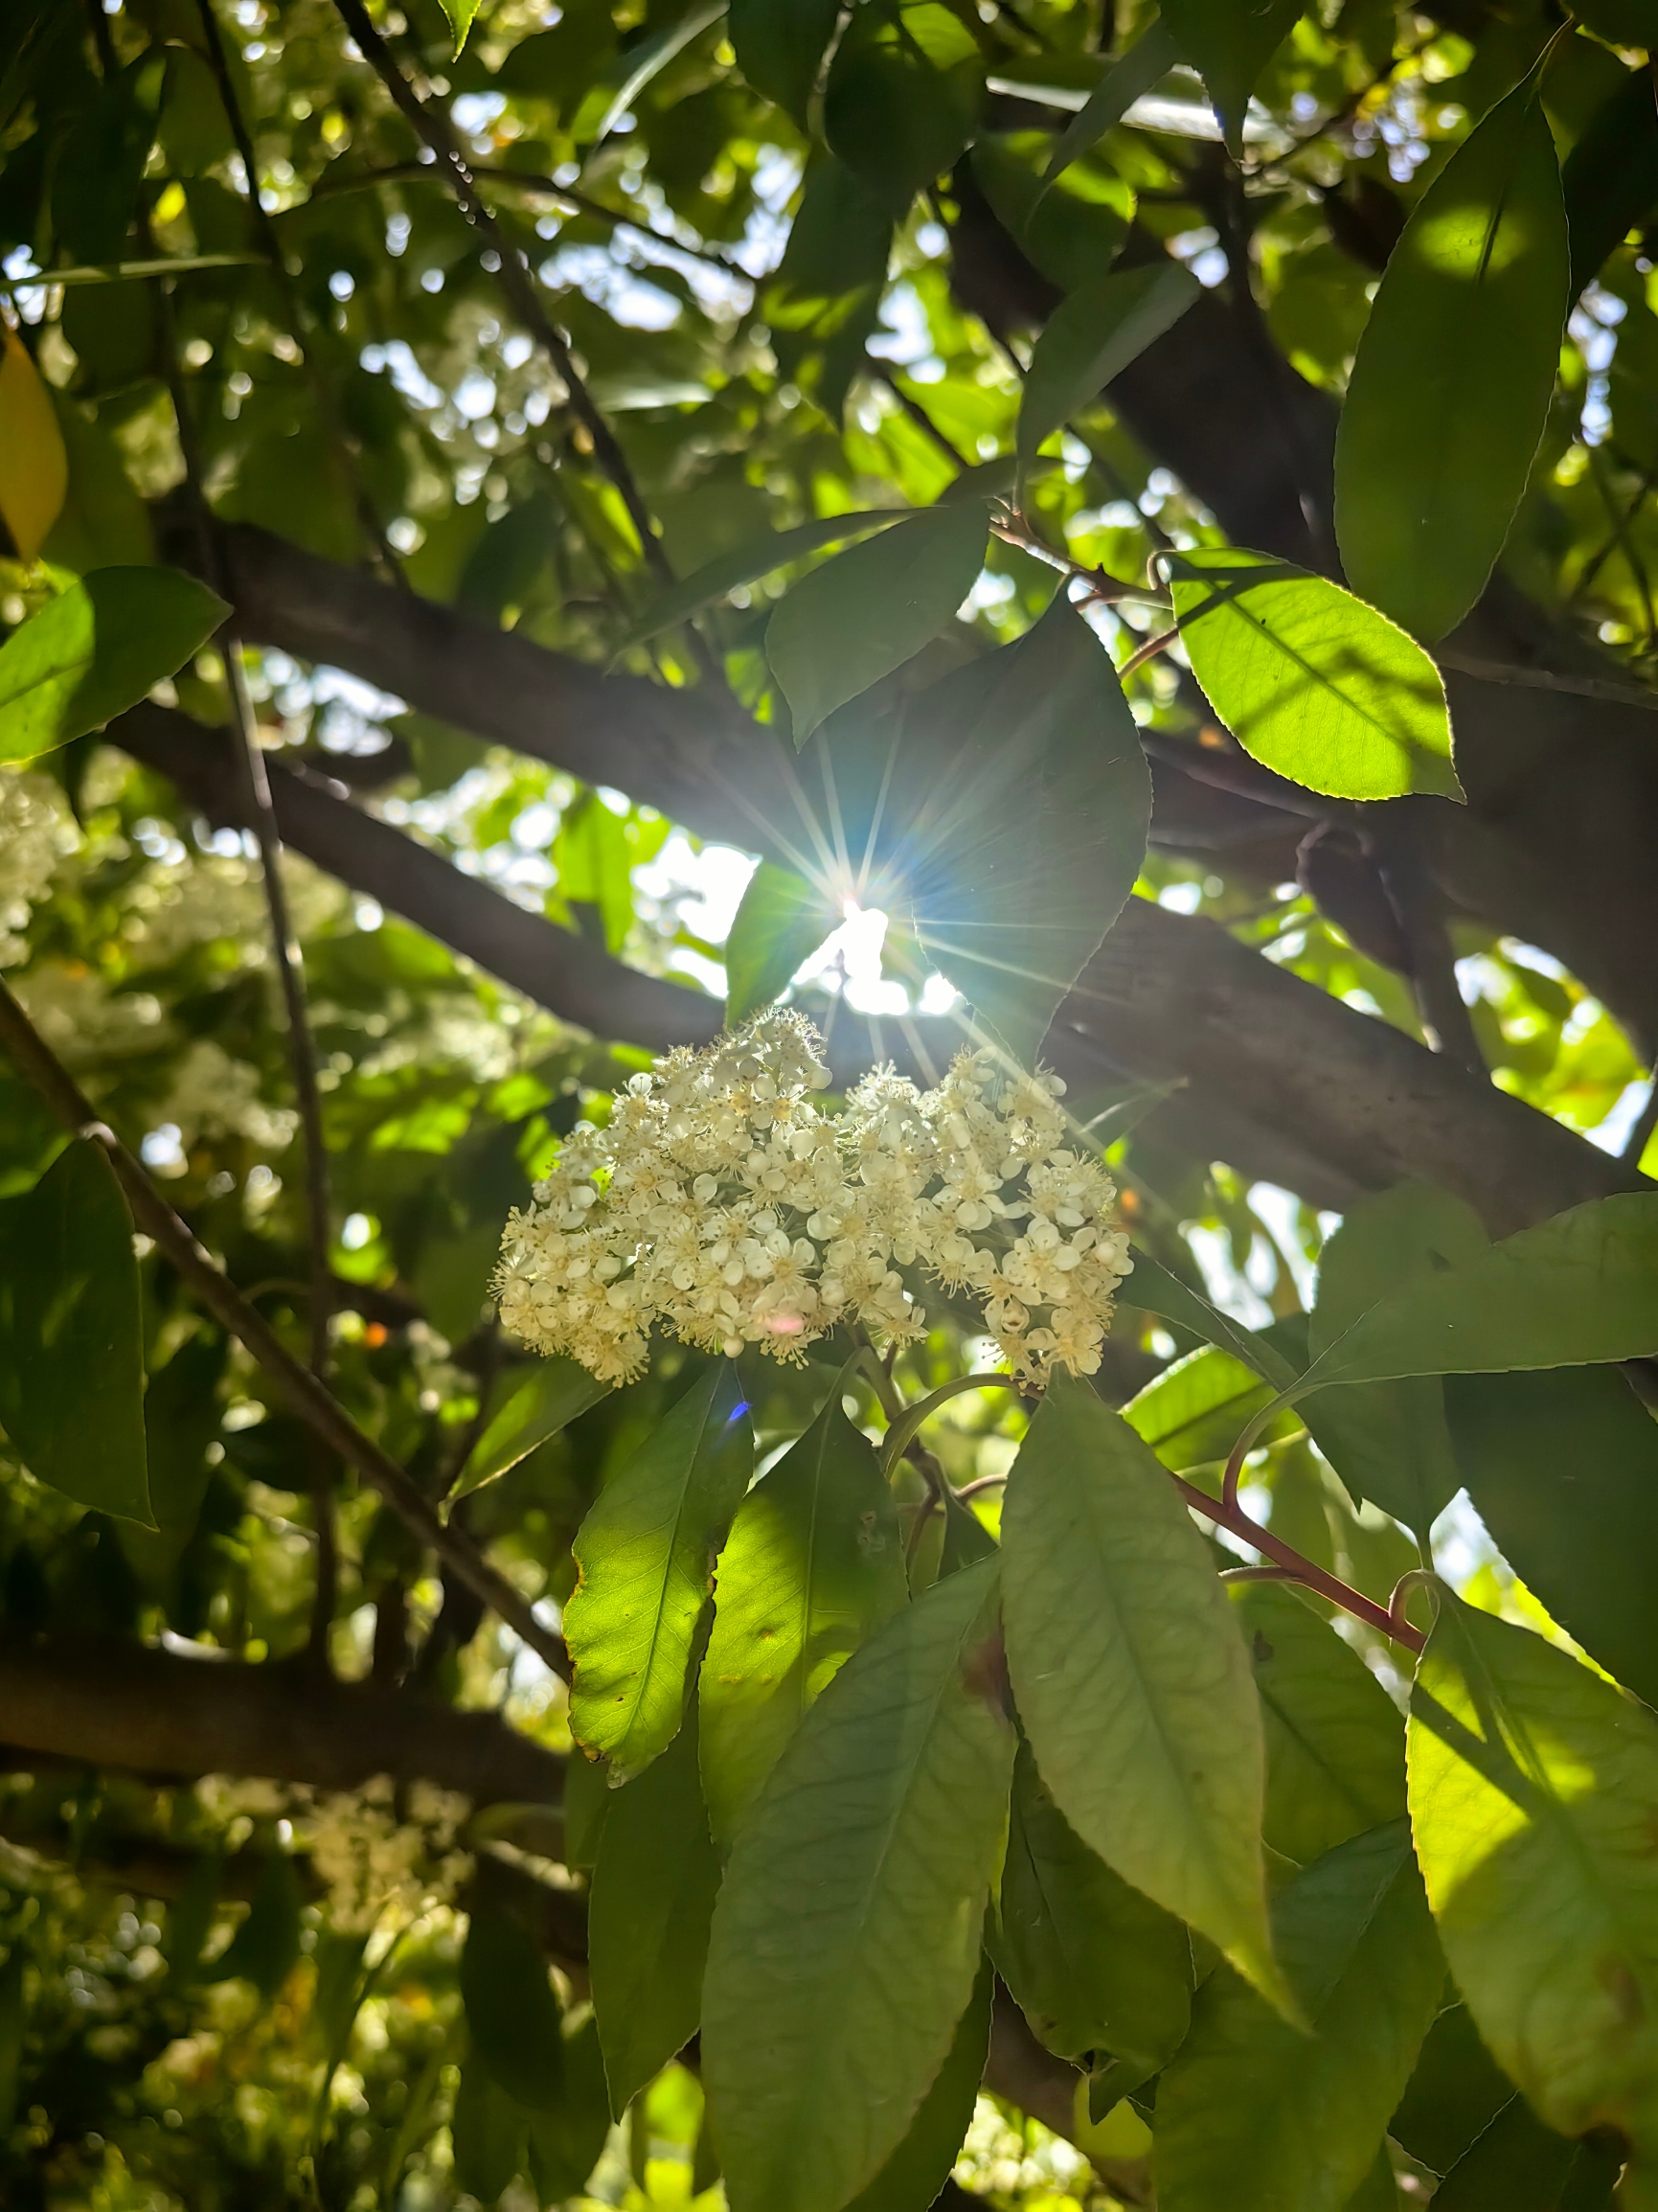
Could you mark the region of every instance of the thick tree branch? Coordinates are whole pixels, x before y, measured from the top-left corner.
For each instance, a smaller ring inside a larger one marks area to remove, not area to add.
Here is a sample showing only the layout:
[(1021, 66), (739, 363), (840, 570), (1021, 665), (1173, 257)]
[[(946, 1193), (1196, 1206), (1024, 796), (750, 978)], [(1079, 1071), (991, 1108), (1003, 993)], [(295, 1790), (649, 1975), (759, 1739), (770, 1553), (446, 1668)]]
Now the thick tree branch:
[(561, 1804), (564, 1761), (490, 1714), (463, 1712), (364, 1683), (327, 1682), (290, 1663), (251, 1664), (60, 1633), (0, 1636), (0, 1743), (11, 1749), (157, 1776), (194, 1778), (209, 1772), (265, 1777), (334, 1790), (351, 1790), (381, 1772), (399, 1782), (425, 1779), (481, 1803)]
[[(1421, 1174), (1466, 1197), (1499, 1232), (1639, 1181), (1633, 1169), (1378, 1020), (1356, 1012), (1253, 953), (1214, 925), (1132, 900), (1050, 1030), (1046, 1056), (1079, 1097), (1121, 1077), (1186, 1077), (1190, 1088), (1162, 1109), (1172, 1135), (1252, 1174), (1284, 1182), (1316, 1203), (1343, 1209), (1360, 1193)], [(511, 903), (327, 788), (272, 762), (273, 795), (285, 840), (569, 1020), (657, 1048), (709, 1039), (720, 1025), (718, 1002), (637, 972)], [(178, 715), (145, 706), (117, 722), (111, 734), (174, 780), (203, 811), (236, 805), (234, 787), (210, 781), (213, 741)], [(947, 1018), (878, 1025), (838, 1023), (831, 1056), (843, 1080), (883, 1054), (922, 1074), (946, 1064), (961, 1033)]]

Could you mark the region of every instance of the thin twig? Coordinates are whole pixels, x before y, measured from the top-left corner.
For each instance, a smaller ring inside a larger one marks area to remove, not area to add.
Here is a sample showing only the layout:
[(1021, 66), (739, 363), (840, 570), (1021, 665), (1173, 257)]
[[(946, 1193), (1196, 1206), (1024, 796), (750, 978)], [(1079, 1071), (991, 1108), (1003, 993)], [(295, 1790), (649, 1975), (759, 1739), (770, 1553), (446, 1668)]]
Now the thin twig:
[(409, 1474), (365, 1433), (329, 1391), (286, 1347), (221, 1269), (151, 1181), (147, 1172), (104, 1124), (30, 1021), (18, 1002), (0, 980), (0, 1044), (68, 1131), (101, 1144), (124, 1191), (135, 1221), (209, 1312), (238, 1340), (288, 1400), (297, 1417), (374, 1488), (420, 1539), (563, 1679), (570, 1679), (570, 1659), (562, 1638), (540, 1623), (528, 1600), (491, 1567), (462, 1531), (443, 1523), (432, 1504)]
[(1442, 667), (1482, 681), (1540, 690), (1658, 712), (1658, 690), (1596, 676), (1571, 674), (1478, 657), (1442, 646), (1435, 649), (1435, 657)]
[(407, 589), (406, 580), (386, 537), (362, 478), (360, 451), (342, 420), (333, 390), (314, 357), (306, 333), (310, 321), (290, 272), (273, 221), (261, 197), (255, 149), (235, 86), (213, 0), (196, 0), (209, 65), (243, 171), (245, 198), (273, 274), (284, 294), (293, 338), (298, 342), (307, 377), (334, 454), (344, 459), (348, 487), (364, 535), (385, 578)]
[[(268, 771), (247, 686), (240, 636), (232, 621), (217, 635), (270, 925), (270, 935), (286, 1027), (287, 1057), (301, 1128), (309, 1280), (309, 1365), (319, 1380), (326, 1379), (333, 1304), (330, 1205), (320, 1088), (308, 1016), (303, 959), (293, 926)], [(202, 453), (193, 409), (180, 368), (170, 284), (157, 292), (157, 326), (197, 536), (203, 576), (227, 601), (232, 593), (221, 548), (206, 500)], [(311, 1483), (318, 1544), (309, 1643), (311, 1658), (325, 1668), (337, 1591), (337, 1546), (331, 1500), (332, 1470), (319, 1453)]]
[[(629, 463), (579, 372), (569, 341), (542, 306), (527, 259), (509, 238), (479, 191), (471, 170), (446, 116), (418, 94), (370, 19), (362, 0), (335, 0), (336, 8), (358, 49), (376, 73), (397, 109), (441, 165), (464, 217), (493, 255), (499, 282), (522, 326), (547, 354), (565, 388), (571, 411), (586, 432), (598, 463), (618, 492), (640, 542), (643, 557), (660, 584), (668, 588), (677, 580)], [(711, 649), (694, 629), (688, 631), (704, 678), (723, 690), (723, 678)]]
[(1396, 1621), (1388, 1609), (1321, 1567), (1245, 1515), (1236, 1504), (1231, 1506), (1174, 1473), (1170, 1477), (1188, 1504), (1205, 1518), (1266, 1555), (1268, 1562), (1285, 1570), (1284, 1579), (1303, 1585), (1337, 1608), (1419, 1653), (1426, 1640), (1405, 1621)]
[[(625, 228), (655, 244), (753, 285), (759, 281), (735, 255), (703, 242), (694, 246), (655, 229), (640, 216), (606, 206), (548, 175), (487, 165), (468, 165), (475, 181), (509, 185), (535, 197), (560, 200), (571, 212), (602, 220), (615, 228)], [(308, 193), (309, 200), (329, 198), (391, 183), (417, 182), (446, 183), (443, 172), (435, 163), (413, 162), (356, 171), (335, 177), (322, 176)]]
[(1148, 661), (1165, 651), (1178, 640), (1180, 633), (1176, 625), (1147, 640), (1135, 650), (1116, 671), (1120, 681)]

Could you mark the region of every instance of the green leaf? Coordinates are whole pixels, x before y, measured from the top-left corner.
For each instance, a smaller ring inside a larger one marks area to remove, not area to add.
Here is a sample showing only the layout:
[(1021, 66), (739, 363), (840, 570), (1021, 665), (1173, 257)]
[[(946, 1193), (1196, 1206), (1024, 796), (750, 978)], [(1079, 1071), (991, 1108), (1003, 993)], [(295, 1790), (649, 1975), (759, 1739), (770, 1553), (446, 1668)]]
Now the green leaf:
[(1589, 1364), (1643, 1357), (1658, 1351), (1658, 1193), (1629, 1193), (1585, 1203), (1492, 1244), (1446, 1270), (1416, 1277), (1379, 1301), (1317, 1357), (1296, 1386), (1296, 1395), (1331, 1384), (1379, 1380), (1406, 1376), (1469, 1374)]
[(1009, 1477), (1002, 1525), (1005, 1626), (1012, 1688), (1044, 1781), (1074, 1830), (1128, 1882), (1206, 1935), (1275, 2002), (1289, 2002), (1268, 1937), (1261, 1832), (1265, 1765), (1261, 1717), (1242, 1640), (1203, 1540), (1157, 1458), (1088, 1385), (1059, 1374), (1050, 1384)]
[(560, 2009), (538, 1949), (520, 1920), (486, 1895), (474, 1896), (460, 1968), (460, 1982), (474, 2057), (513, 2102), (531, 2110), (555, 2109), (562, 2089), (563, 2042)]
[(706, 1609), (714, 1561), (752, 1473), (753, 1439), (736, 1366), (721, 1359), (687, 1390), (592, 1506), (572, 1546), (580, 1577), (564, 1613), (564, 1630), (575, 1664), (570, 1724), (578, 1742), (608, 1758), (619, 1782), (648, 1765), (677, 1733), (685, 1710), (698, 1629)]
[(917, 935), (927, 952), (1017, 1062), (1031, 1067), (1055, 1013), (1121, 910), (1143, 862), (1150, 799), (1149, 778), (1136, 726), (1100, 641), (1061, 595), (1025, 637), (932, 688), (911, 703), (912, 721), (957, 733), (954, 775), (926, 800), (903, 841), (902, 866)]
[(766, 656), (791, 709), (795, 741), (802, 745), (827, 716), (910, 659), (955, 614), (981, 573), (988, 528), (983, 506), (949, 504), (920, 511), (807, 574), (777, 605), (766, 627)]
[(698, 1776), (697, 1724), (694, 1710), (666, 1754), (610, 1797), (593, 1877), (589, 1916), (590, 1975), (612, 2111), (619, 2118), (630, 2101), (695, 2035), (699, 2018), (701, 1985), (719, 1871)]
[(1294, 1384), (1297, 1371), (1266, 1338), (1237, 1324), (1139, 1247), (1133, 1248), (1133, 1271), (1124, 1292), (1124, 1301), (1192, 1332), (1237, 1359), (1281, 1392)]
[(1345, 1841), (1300, 1873), (1273, 1901), (1277, 1950), (1313, 2030), (1307, 2037), (1274, 2016), (1257, 1994), (1229, 1973), (1218, 1972), (1195, 1997), (1192, 2035), (1160, 2079), (1156, 2113), (1159, 2205), (1172, 2212), (1342, 2212), (1368, 2176), (1438, 2006), (1445, 1971), (1402, 1818)]
[(1575, 300), (1610, 254), (1658, 201), (1658, 114), (1649, 69), (1634, 69), (1593, 113), (1571, 149), (1561, 175), (1570, 241), (1570, 293)]
[(451, 2120), (455, 2178), (459, 2187), (484, 2206), (493, 2205), (524, 2165), (526, 2151), (526, 2114), (498, 2084), (474, 2052), (464, 2064), (456, 2090)]
[(607, 1814), (619, 1792), (611, 1789), (604, 1762), (572, 1754), (565, 1767), (563, 1812), (565, 1832), (563, 1863), (572, 1870), (588, 1870), (594, 1867)]
[(1598, 36), (1614, 45), (1658, 50), (1658, 7), (1653, 0), (1583, 0), (1573, 10), (1579, 20)]
[(267, 2002), (274, 1998), (300, 1957), (302, 1901), (291, 1859), (280, 1848), (267, 1850), (247, 1915), (230, 1943), (201, 1978), (213, 1982), (240, 1977), (249, 1980)]
[[(866, 343), (877, 321), (894, 235), (893, 217), (872, 186), (832, 156), (811, 163), (781, 263), (761, 301), (781, 376), (809, 385), (821, 410), (838, 422), (852, 377), (863, 367)], [(808, 373), (815, 363), (815, 386)]]
[(1355, 361), (1341, 416), (1336, 448), (1335, 520), (1346, 574), (1354, 590), (1427, 643), (1446, 634), (1473, 605), (1497, 561), (1548, 418), (1568, 299), (1569, 253), (1565, 210), (1553, 138), (1532, 78), (1487, 114), (1420, 200), (1387, 264)]
[(872, 185), (894, 217), (902, 220), (917, 194), (952, 167), (971, 134), (981, 87), (975, 48), (969, 36), (955, 66), (937, 68), (901, 27), (884, 19), (880, 11), (865, 9), (854, 13), (837, 47), (825, 88), (823, 107), (824, 137), (834, 154)]
[(1183, 264), (1167, 257), (1141, 266), (1106, 274), (1070, 293), (1050, 317), (1033, 350), (1020, 408), (1016, 437), (1020, 478), (1027, 475), (1043, 441), (1076, 414), (1098, 400), (1106, 385), (1178, 320), (1200, 294), (1201, 286)]
[(978, 1975), (983, 1917), (1002, 1841), (1015, 1738), (999, 1698), (995, 1560), (941, 1581), (861, 1647), (804, 1719), (738, 1836), (715, 1912), (703, 2007), (702, 2065), (733, 2212), (835, 2212), (874, 2178), (901, 2142), (948, 2054)]
[(614, 93), (593, 135), (597, 141), (606, 138), (638, 96), (696, 37), (725, 12), (727, 0), (698, 0), (680, 17), (653, 29), (624, 51), (613, 74)]
[(1086, 196), (1065, 186), (1050, 193), (1022, 150), (1028, 134), (980, 134), (971, 154), (973, 172), (993, 211), (1035, 266), (1067, 292), (1103, 277), (1125, 239), (1136, 206), (1132, 188), (1118, 181), (1108, 196)]
[(1475, 1506), (1505, 1558), (1558, 1623), (1621, 1683), (1650, 1705), (1658, 1706), (1658, 1627), (1653, 1618), (1653, 1590), (1658, 1587), (1658, 1427), (1622, 1373), (1610, 1366), (1504, 1376), (1452, 1378), (1444, 1384), (1446, 1411), (1458, 1467)]
[[(1420, 1377), (1313, 1398), (1301, 1409), (1315, 1440), (1354, 1498), (1370, 1499), (1425, 1539), (1434, 1520), (1462, 1485), (1444, 1419), (1442, 1384), (1437, 1377)], [(1478, 1259), (1489, 1246), (1483, 1225), (1467, 1204), (1425, 1183), (1407, 1182), (1354, 1205), (1322, 1250), (1316, 1304), (1308, 1325), (1308, 1352), (1315, 1359), (1384, 1296), (1458, 1264)]]
[(1486, 2050), (1465, 2004), (1450, 2005), (1433, 2024), (1389, 2132), (1414, 2158), (1443, 2178), (1435, 2200), (1452, 2212), (1584, 2212), (1608, 2204), (1622, 2157), (1601, 2146), (1575, 2143), (1544, 2126)]
[(1348, 2201), (1346, 2212), (1398, 2212), (1399, 2197), (1391, 2157), (1384, 2142), (1363, 2182)]
[(1174, 1361), (1121, 1409), (1123, 1418), (1169, 1469), (1179, 1471), (1226, 1457), (1247, 1421), (1270, 1402), (1274, 1393), (1250, 1368), (1211, 1345)]
[(1043, 180), (1044, 188), (1119, 123), (1135, 101), (1152, 89), (1177, 62), (1181, 55), (1166, 22), (1159, 16), (1147, 26), (1133, 45), (1106, 73), (1060, 136), (1050, 160)]
[(1357, 1653), (1293, 1588), (1260, 1583), (1234, 1585), (1230, 1593), (1249, 1647), (1262, 1712), (1267, 1760), (1264, 1838), (1270, 1849), (1304, 1866), (1358, 1834), (1402, 1816), (1405, 1811), (1404, 1731), (1400, 1712)]
[(1420, 791), (1461, 800), (1464, 794), (1451, 762), (1451, 730), (1442, 681), (1433, 662), (1406, 632), (1339, 585), (1266, 556), (1230, 548), (1207, 548), (1167, 557), (1177, 619), (1192, 670), (1218, 717), (1254, 759), (1311, 789), (1338, 797), (1372, 801)]
[(806, 1712), (855, 1649), (909, 1599), (894, 1500), (873, 1448), (843, 1413), (836, 1386), (810, 1428), (750, 1492), (738, 1511), (717, 1571), (715, 1621), (699, 1679), (702, 1776), (713, 1830), (723, 1840), (732, 1836)]
[(444, 15), (449, 24), (453, 38), (453, 54), (458, 57), (466, 44), (470, 29), (478, 11), (480, 0), (440, 0)]
[(143, 1413), (142, 1295), (130, 1215), (103, 1149), (88, 1139), (70, 1142), (34, 1190), (0, 1203), (0, 1422), (34, 1476), (84, 1505), (152, 1529)]
[(1021, 1744), (1015, 1764), (1009, 1837), (989, 1942), (998, 1971), (1042, 2043), (1060, 2057), (1083, 2063), (1090, 2053), (1108, 2053), (1147, 2077), (1167, 2063), (1185, 2038), (1190, 2019), (1192, 1970), (1187, 1928), (1115, 1874), (1074, 1832), (1042, 1782), (1029, 1744)]
[(798, 123), (803, 121), (823, 57), (839, 17), (839, 0), (730, 0), (727, 32), (741, 70), (753, 87), (784, 108)]
[(858, 538), (904, 518), (912, 510), (902, 507), (856, 512), (818, 518), (785, 531), (772, 533), (716, 556), (659, 596), (626, 630), (617, 650), (618, 655), (682, 623), (738, 587), (756, 582), (826, 546)]
[(555, 2109), (528, 2113), (529, 2163), (542, 2204), (556, 2203), (582, 2195), (605, 2146), (611, 2122), (597, 2020), (590, 2012), (578, 2029), (565, 2035), (561, 2070), (562, 2087)]
[(452, 1495), (452, 1503), (493, 1481), (608, 1394), (609, 1388), (573, 1359), (556, 1356), (535, 1362), (493, 1414), (469, 1456)]
[(818, 889), (789, 869), (763, 859), (749, 881), (726, 940), (727, 1026), (734, 1028), (780, 996), (798, 969), (839, 924), (840, 918)]
[(193, 656), (232, 610), (222, 600), (193, 579), (171, 568), (145, 566), (96, 570), (44, 605), (0, 645), (0, 760), (25, 760), (52, 750), (103, 724), (145, 697), (154, 684), (173, 674)]
[(1658, 2149), (1658, 1723), (1648, 1711), (1539, 1636), (1471, 1609), (1444, 1591), (1412, 1693), (1408, 1759), (1412, 1825), (1429, 1898), (1457, 1983), (1491, 2053), (1549, 2125), (1570, 2135), (1602, 2124), (1623, 2130), (1645, 2161)]
[(983, 1962), (970, 1998), (943, 2064), (903, 2138), (875, 2178), (849, 2204), (846, 2212), (917, 2212), (935, 2203), (943, 2190), (973, 2118), (989, 2042), (994, 1976), (988, 1960)]
[(1200, 74), (1223, 125), (1227, 144), (1236, 157), (1242, 151), (1242, 127), (1250, 95), (1259, 77), (1302, 12), (1304, 0), (1162, 0), (1161, 16), (1179, 51)]

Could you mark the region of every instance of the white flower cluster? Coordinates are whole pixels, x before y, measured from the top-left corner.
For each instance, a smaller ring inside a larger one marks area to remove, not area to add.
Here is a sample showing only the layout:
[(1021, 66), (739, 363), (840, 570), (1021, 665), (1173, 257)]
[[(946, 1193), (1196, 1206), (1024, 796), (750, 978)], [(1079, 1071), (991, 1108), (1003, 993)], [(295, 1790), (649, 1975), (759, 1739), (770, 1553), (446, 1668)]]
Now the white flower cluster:
[(390, 1907), (404, 1921), (436, 1904), (451, 1903), (472, 1874), (473, 1859), (456, 1843), (471, 1813), (469, 1799), (420, 1779), (410, 1784), (399, 1808), (391, 1777), (376, 1775), (356, 1791), (329, 1792), (260, 1779), (208, 1775), (196, 1784), (196, 1796), (211, 1816), (227, 1823), (227, 1840), (234, 1846), (245, 1840), (255, 1821), (285, 1818), (295, 1826), (302, 1846), (308, 1845), (313, 1871), (328, 1892), (324, 1908), (331, 1927), (345, 1933), (369, 1933)]
[(918, 1338), (925, 1320), (905, 1274), (972, 1295), (1014, 1373), (1038, 1382), (1056, 1366), (1094, 1373), (1118, 1281), (1130, 1271), (1126, 1237), (1113, 1224), (1114, 1185), (1100, 1164), (1069, 1145), (1056, 1078), (999, 1073), (988, 1053), (962, 1052), (940, 1087), (923, 1093), (887, 1068), (867, 1075), (837, 1115), (822, 1113), (811, 1095), (829, 1084), (819, 1039), (799, 1015), (776, 1011), (704, 1051), (678, 1050), (618, 1096), (606, 1129), (579, 1124), (530, 1208), (510, 1217), (496, 1286), (503, 1324), (533, 1348), (573, 1356), (602, 1380), (625, 1381), (642, 1371), (652, 1328), (732, 1357), (750, 1344), (790, 1361), (842, 1322), (861, 1322), (891, 1343)]
[(0, 967), (10, 967), (27, 957), (24, 932), (60, 860), (79, 841), (63, 797), (52, 778), (34, 771), (0, 770)]
[(472, 1872), (472, 1857), (456, 1847), (456, 1838), (471, 1813), (468, 1799), (420, 1780), (410, 1784), (400, 1818), (391, 1778), (378, 1775), (357, 1791), (318, 1795), (305, 1820), (308, 1828), (313, 1870), (328, 1886), (327, 1914), (332, 1927), (343, 1932), (370, 1932), (389, 1907), (407, 1919), (435, 1904), (450, 1904)]

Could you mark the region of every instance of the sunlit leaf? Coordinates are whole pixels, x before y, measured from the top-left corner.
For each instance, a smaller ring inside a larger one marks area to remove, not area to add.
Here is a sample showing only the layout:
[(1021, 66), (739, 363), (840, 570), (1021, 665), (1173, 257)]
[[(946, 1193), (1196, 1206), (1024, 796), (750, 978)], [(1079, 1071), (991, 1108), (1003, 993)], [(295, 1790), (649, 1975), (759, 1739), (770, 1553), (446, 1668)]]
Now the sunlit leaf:
[(1050, 1384), (1009, 1479), (1002, 1532), (1005, 1623), (1012, 1688), (1043, 1778), (1072, 1827), (1128, 1882), (1209, 1937), (1274, 2001), (1289, 2003), (1268, 1937), (1261, 1836), (1265, 1757), (1260, 1712), (1242, 1639), (1203, 1541), (1156, 1457), (1086, 1384), (1059, 1374)]
[(440, 0), (453, 36), (453, 52), (457, 57), (465, 46), (481, 0)]
[(1194, 673), (1220, 719), (1253, 758), (1311, 789), (1343, 798), (1374, 800), (1421, 791), (1460, 799), (1463, 792), (1451, 761), (1452, 739), (1442, 682), (1433, 662), (1405, 631), (1335, 583), (1267, 557), (1227, 547), (1167, 557), (1181, 635)]
[(580, 1581), (565, 1610), (564, 1630), (576, 1667), (570, 1722), (579, 1742), (608, 1758), (619, 1780), (643, 1768), (673, 1740), (684, 1713), (699, 1625), (707, 1607), (715, 1558), (752, 1473), (753, 1441), (736, 1366), (720, 1359), (687, 1390), (605, 1489), (584, 1520), (573, 1545)]
[(978, 1974), (982, 1921), (1002, 1840), (1015, 1738), (997, 1693), (996, 1561), (950, 1576), (895, 1617), (850, 1660), (800, 1724), (738, 1836), (715, 1912), (703, 2008), (702, 2062), (733, 2212), (835, 2212), (875, 2177), (902, 2141), (951, 2047)]
[(804, 1715), (857, 1646), (908, 1600), (908, 1588), (894, 1501), (871, 1444), (848, 1420), (833, 1391), (810, 1428), (750, 1492), (737, 1513), (717, 1571), (715, 1620), (699, 1679), (702, 1777), (714, 1832), (724, 1840), (733, 1834)]
[(1336, 453), (1336, 528), (1346, 572), (1354, 590), (1427, 643), (1449, 631), (1477, 600), (1502, 549), (1541, 438), (1556, 377), (1570, 277), (1566, 217), (1555, 144), (1533, 76), (1488, 113), (1422, 195), (1389, 261), (1356, 355), (1341, 416)]
[(176, 673), (207, 640), (231, 609), (216, 594), (177, 570), (157, 566), (95, 570), (40, 608), (0, 646), (0, 760), (24, 760), (54, 749), (103, 724), (146, 696), (155, 684)]
[(1484, 2040), (1545, 2121), (1568, 2135), (1603, 2124), (1624, 2132), (1645, 2162), (1658, 2155), (1658, 1863), (1650, 1845), (1658, 1815), (1658, 1722), (1648, 1711), (1539, 1636), (1465, 1607), (1446, 1591), (1417, 1675), (1409, 1730), (1410, 1802), (1416, 1847), (1447, 1958)]

